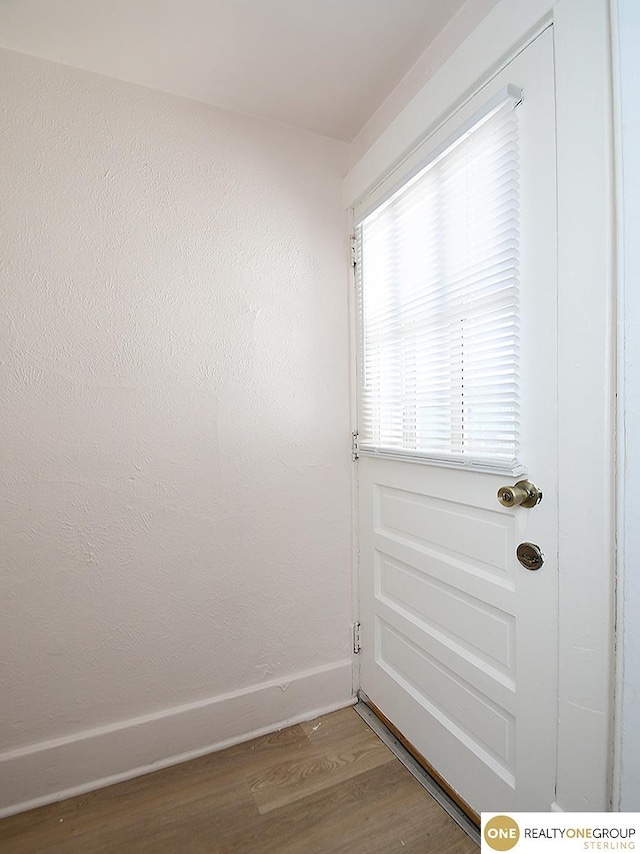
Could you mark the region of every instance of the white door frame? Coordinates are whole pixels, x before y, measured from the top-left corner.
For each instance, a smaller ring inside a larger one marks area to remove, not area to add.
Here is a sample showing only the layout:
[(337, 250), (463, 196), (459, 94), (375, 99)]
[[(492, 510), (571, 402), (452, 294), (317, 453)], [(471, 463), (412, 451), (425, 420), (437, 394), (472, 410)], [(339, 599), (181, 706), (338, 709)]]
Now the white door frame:
[(477, 80), (488, 79), (545, 27), (553, 23), (556, 78), (558, 183), (559, 557), (559, 675), (557, 783), (554, 810), (605, 810), (611, 807), (614, 618), (615, 434), (615, 306), (613, 264), (613, 171), (611, 73), (608, 0), (502, 0), (443, 65), (356, 164), (345, 179), (345, 203), (350, 208), (414, 148), (477, 89)]
[(616, 678), (615, 746), (613, 807), (617, 810), (634, 811), (640, 810), (640, 729), (637, 723), (637, 699), (640, 694), (640, 584), (638, 570), (640, 542), (640, 530), (637, 523), (640, 498), (637, 489), (640, 467), (640, 299), (637, 286), (640, 273), (640, 251), (636, 237), (637, 222), (640, 215), (640, 119), (636, 106), (640, 64), (637, 47), (640, 30), (640, 10), (636, 0), (612, 0), (612, 46), (616, 151), (617, 250), (616, 259), (618, 286), (618, 443), (618, 522), (617, 531), (618, 565), (617, 619), (618, 631)]

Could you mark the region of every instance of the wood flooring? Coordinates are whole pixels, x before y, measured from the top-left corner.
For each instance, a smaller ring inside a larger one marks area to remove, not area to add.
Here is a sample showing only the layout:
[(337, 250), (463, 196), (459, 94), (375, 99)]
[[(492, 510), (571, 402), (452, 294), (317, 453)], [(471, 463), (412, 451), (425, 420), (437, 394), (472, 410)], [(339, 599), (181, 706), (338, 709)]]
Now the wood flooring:
[(477, 846), (438, 805), (352, 709), (348, 708), (201, 758), (0, 821), (0, 853), (5, 854), (157, 854), (343, 854), (478, 854)]

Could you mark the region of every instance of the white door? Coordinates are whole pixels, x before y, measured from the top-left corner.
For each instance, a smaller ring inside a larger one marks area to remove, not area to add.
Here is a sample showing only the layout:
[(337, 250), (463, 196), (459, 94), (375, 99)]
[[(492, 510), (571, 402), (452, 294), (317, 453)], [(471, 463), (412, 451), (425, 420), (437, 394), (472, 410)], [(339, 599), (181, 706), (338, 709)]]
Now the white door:
[[(522, 89), (523, 101), (518, 110), (520, 169), (520, 455), (525, 475), (509, 475), (361, 453), (358, 460), (361, 652), (361, 689), (472, 810), (548, 810), (554, 798), (557, 712), (557, 500), (556, 207), (553, 38), (548, 28), (432, 135), (434, 150), (507, 85)], [(535, 508), (504, 508), (497, 500), (498, 487), (513, 484), (524, 476), (541, 488), (544, 498)], [(516, 559), (517, 545), (526, 542), (540, 545), (545, 563), (536, 572), (525, 568)]]

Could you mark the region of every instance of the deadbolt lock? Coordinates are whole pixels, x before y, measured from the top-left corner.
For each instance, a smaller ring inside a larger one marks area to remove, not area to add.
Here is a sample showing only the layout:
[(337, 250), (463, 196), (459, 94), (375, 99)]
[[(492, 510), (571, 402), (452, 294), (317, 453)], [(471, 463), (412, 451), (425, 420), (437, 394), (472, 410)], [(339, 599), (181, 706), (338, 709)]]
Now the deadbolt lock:
[(500, 503), (506, 507), (513, 507), (520, 506), (528, 508), (536, 506), (542, 499), (542, 491), (534, 484), (526, 480), (522, 480), (515, 484), (515, 486), (503, 486), (498, 489), (497, 496)]
[(525, 542), (518, 545), (516, 552), (517, 559), (527, 570), (534, 571), (540, 569), (544, 562), (544, 555), (539, 546), (535, 543)]

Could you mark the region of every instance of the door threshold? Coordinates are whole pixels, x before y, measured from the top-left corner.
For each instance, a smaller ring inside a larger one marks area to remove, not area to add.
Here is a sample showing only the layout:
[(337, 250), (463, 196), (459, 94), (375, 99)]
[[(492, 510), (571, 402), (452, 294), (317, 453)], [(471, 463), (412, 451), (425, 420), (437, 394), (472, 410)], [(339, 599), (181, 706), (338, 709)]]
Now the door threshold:
[(375, 706), (363, 692), (358, 691), (358, 703), (354, 706), (355, 710), (365, 722), (394, 754), (417, 781), (436, 801), (462, 830), (480, 847), (481, 838), (478, 823), (468, 815), (465, 811), (444, 789), (439, 783), (412, 754), (398, 737), (381, 718)]

